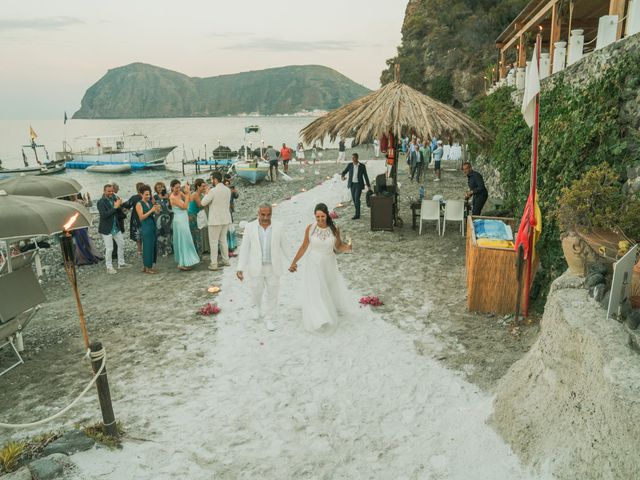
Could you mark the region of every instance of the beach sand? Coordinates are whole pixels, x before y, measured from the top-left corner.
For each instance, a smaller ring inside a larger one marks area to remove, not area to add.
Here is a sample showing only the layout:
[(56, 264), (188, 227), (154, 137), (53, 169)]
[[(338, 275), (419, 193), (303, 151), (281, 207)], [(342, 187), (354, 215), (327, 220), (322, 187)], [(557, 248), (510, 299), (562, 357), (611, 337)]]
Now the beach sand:
[[(386, 304), (376, 309), (360, 308), (352, 318), (344, 319), (334, 336), (324, 337), (303, 331), (296, 291), (300, 283), (300, 273), (283, 276), (277, 332), (267, 332), (261, 323), (249, 319), (248, 289), (235, 278), (234, 262), (222, 272), (209, 272), (205, 262), (190, 272), (178, 272), (171, 257), (159, 260), (160, 275), (143, 276), (131, 242), (127, 246), (128, 259), (135, 267), (109, 277), (102, 265), (79, 268), (79, 285), (92, 339), (101, 340), (107, 349), (109, 376), (116, 415), (128, 432), (123, 451), (96, 449), (71, 457), (79, 467), (73, 478), (465, 478), (538, 478), (521, 469), (517, 458), (485, 421), (492, 409), (491, 389), (512, 363), (521, 357), (535, 338), (536, 327), (521, 328), (515, 336), (504, 318), (470, 314), (465, 310), (464, 243), (456, 224), (448, 226), (446, 235), (439, 238), (432, 223), (421, 236), (411, 229), (410, 198), (417, 198), (417, 187), (401, 172), (401, 212), (406, 226), (393, 232), (369, 232), (369, 211), (363, 204), (363, 219), (352, 222), (353, 206), (337, 209), (342, 234), (353, 238), (354, 254), (339, 256), (339, 268), (348, 281), (355, 306), (360, 295), (378, 295)], [(6, 422), (26, 422), (47, 416), (71, 401), (91, 375), (87, 363), (82, 361), (83, 347), (71, 290), (59, 267), (50, 267), (45, 288), (48, 300), (25, 333), (25, 363), (0, 379), (0, 419)], [(292, 181), (241, 188), (235, 216), (236, 222), (253, 219), (258, 202), (278, 203), (273, 217), (286, 224), (292, 258), (306, 225), (313, 221), (313, 205), (322, 200), (332, 207), (349, 196), (343, 183), (329, 178), (344, 167), (327, 162), (315, 166), (291, 166)], [(68, 416), (41, 428), (11, 434), (0, 430), (0, 442), (99, 419), (99, 409), (93, 389)], [(461, 172), (444, 172), (442, 182), (434, 184), (432, 172), (427, 173), (426, 195), (441, 194), (446, 198), (460, 198), (466, 187)], [(216, 317), (200, 317), (194, 312), (205, 303), (217, 301), (223, 311)], [(379, 161), (369, 163), (370, 177), (385, 167)], [(222, 286), (216, 297), (206, 291), (210, 285)]]

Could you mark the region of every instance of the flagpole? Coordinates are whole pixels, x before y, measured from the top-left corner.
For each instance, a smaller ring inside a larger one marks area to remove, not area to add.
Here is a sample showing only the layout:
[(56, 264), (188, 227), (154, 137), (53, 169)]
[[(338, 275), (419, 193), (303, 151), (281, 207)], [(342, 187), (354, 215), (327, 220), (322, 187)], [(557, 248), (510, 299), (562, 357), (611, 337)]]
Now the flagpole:
[[(532, 141), (532, 157), (530, 189), (531, 206), (533, 210), (531, 214), (535, 215), (537, 180), (538, 147), (539, 133), (539, 121), (540, 93), (537, 93), (535, 101), (535, 110)], [(525, 281), (525, 295), (523, 309), (523, 316), (527, 319), (529, 311), (529, 301), (532, 279), (532, 273), (533, 243), (535, 228), (529, 228), (527, 263)], [(541, 42), (541, 35), (539, 32), (536, 39), (536, 55), (538, 70), (539, 72), (540, 64)]]

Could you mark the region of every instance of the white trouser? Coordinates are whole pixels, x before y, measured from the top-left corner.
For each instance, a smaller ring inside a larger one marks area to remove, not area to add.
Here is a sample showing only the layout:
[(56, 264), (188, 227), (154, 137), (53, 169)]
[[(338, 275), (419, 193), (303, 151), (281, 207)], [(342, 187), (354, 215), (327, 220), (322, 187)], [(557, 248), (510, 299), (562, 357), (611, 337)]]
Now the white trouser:
[(105, 247), (105, 261), (107, 269), (112, 269), (113, 267), (112, 263), (113, 243), (114, 241), (118, 247), (117, 253), (118, 261), (118, 266), (122, 266), (125, 262), (124, 257), (124, 238), (122, 232), (118, 232), (117, 234), (113, 235), (102, 235)]
[[(277, 314), (278, 300), (278, 295), (280, 283), (280, 277), (273, 274), (273, 269), (271, 265), (262, 265), (262, 270), (260, 276), (249, 276), (249, 285), (251, 289), (253, 304), (257, 307), (260, 314), (273, 317)], [(266, 298), (263, 305), (263, 296), (266, 289)]]
[(223, 263), (229, 261), (227, 235), (228, 229), (228, 225), (210, 225), (208, 227), (210, 250), (210, 263), (215, 266), (217, 265), (218, 251), (218, 243), (220, 246), (220, 250)]
[(339, 151), (338, 156), (337, 162), (341, 162), (345, 160), (346, 151)]

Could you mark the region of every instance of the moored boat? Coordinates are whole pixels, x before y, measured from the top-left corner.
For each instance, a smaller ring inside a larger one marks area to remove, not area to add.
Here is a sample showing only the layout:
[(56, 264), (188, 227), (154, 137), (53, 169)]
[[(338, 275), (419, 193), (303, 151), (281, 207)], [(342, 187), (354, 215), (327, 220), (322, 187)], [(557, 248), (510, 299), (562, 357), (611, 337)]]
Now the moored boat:
[[(96, 165), (112, 165), (117, 166), (128, 165), (131, 170), (148, 169), (164, 169), (167, 155), (174, 150), (177, 146), (153, 146), (147, 136), (142, 134), (123, 135), (116, 136), (90, 136), (79, 137), (76, 141), (93, 141), (95, 146), (77, 149), (73, 149), (65, 141), (62, 152), (56, 152), (56, 160), (64, 161), (67, 168), (84, 169)], [(131, 147), (127, 146), (129, 142), (137, 143), (141, 144)]]
[(266, 177), (269, 172), (269, 162), (263, 162), (239, 161), (234, 164), (234, 167), (236, 173), (239, 177), (253, 184), (259, 183), (261, 181)]
[[(36, 143), (37, 134), (30, 127), (31, 143), (22, 146), (22, 156), (24, 167), (12, 168), (4, 168), (0, 160), (0, 178), (12, 177), (19, 175), (45, 175), (59, 173), (65, 171), (65, 164), (61, 161), (50, 161), (48, 151), (44, 145)], [(33, 158), (29, 159), (25, 150), (25, 146), (29, 152), (33, 153)], [(39, 160), (43, 155), (46, 161)]]

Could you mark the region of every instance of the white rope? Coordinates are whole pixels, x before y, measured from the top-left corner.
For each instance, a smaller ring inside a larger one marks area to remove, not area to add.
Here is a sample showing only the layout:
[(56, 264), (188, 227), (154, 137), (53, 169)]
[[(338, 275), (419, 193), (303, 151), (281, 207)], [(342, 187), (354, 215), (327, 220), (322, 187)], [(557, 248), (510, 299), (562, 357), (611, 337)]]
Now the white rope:
[(84, 358), (91, 358), (92, 361), (102, 360), (101, 366), (89, 383), (76, 399), (75, 399), (67, 406), (50, 417), (35, 422), (20, 424), (14, 424), (0, 423), (0, 428), (11, 429), (15, 429), (30, 428), (47, 423), (61, 416), (71, 409), (89, 390), (94, 384), (104, 369), (106, 362), (106, 352), (103, 346), (101, 350), (94, 352), (87, 350), (87, 353)]

